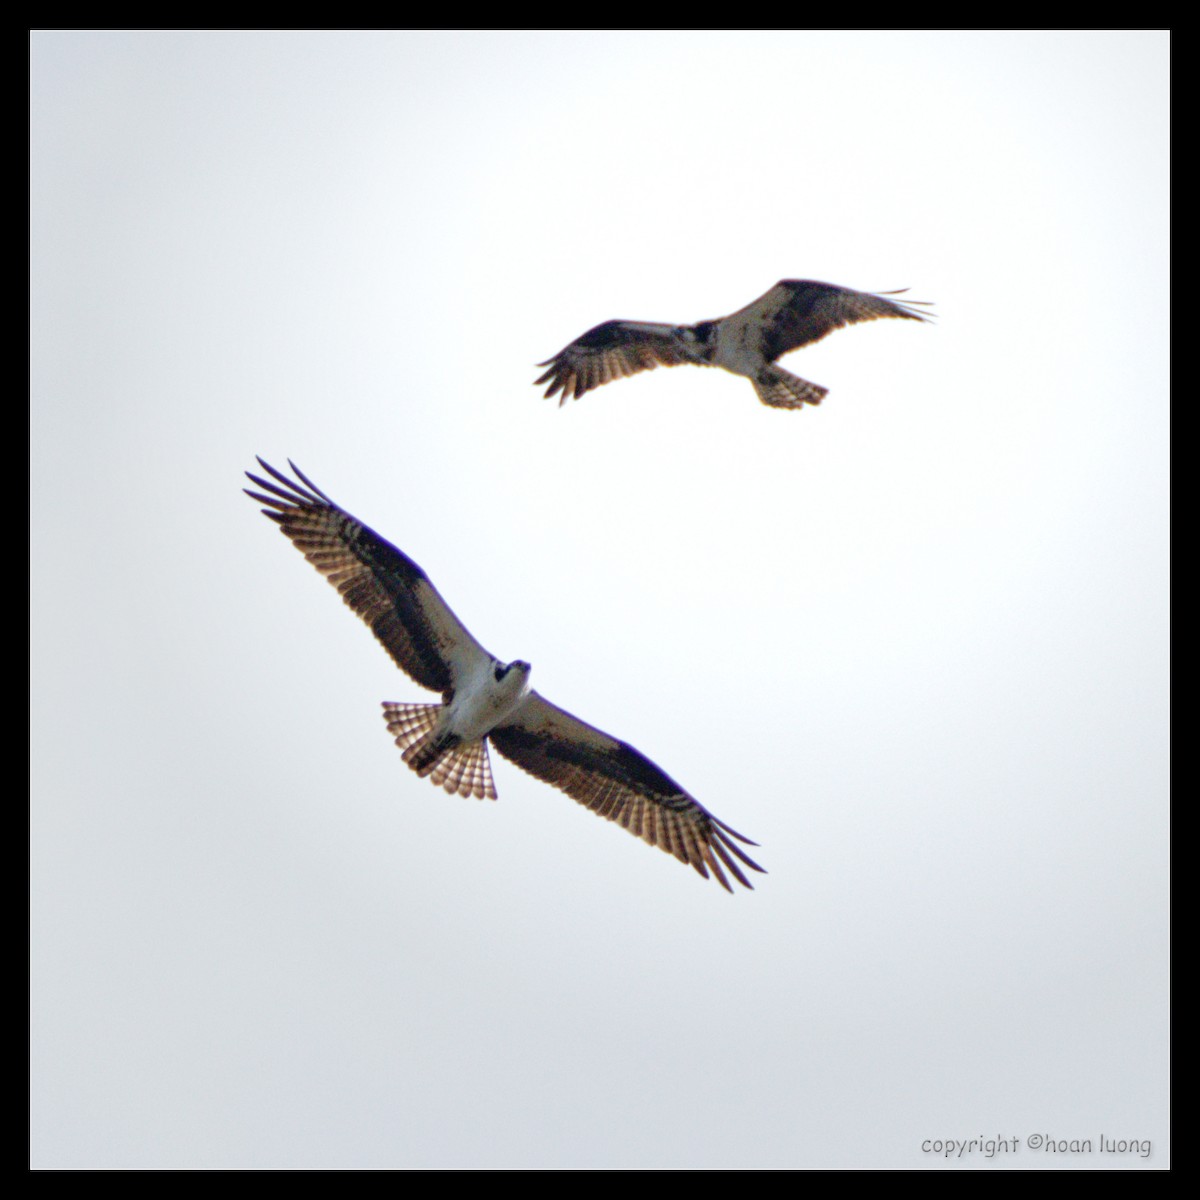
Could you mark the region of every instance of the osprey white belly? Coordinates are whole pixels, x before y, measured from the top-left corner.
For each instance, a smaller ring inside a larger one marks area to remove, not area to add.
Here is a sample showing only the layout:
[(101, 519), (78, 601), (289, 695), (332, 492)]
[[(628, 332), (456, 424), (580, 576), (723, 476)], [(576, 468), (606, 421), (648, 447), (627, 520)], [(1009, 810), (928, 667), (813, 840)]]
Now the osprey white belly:
[(758, 327), (745, 319), (728, 318), (717, 325), (717, 334), (712, 363), (743, 377), (755, 378), (767, 363), (762, 350)]
[(505, 664), (493, 659), (462, 680), (444, 714), (440, 732), (456, 735), (465, 743), (482, 739), (495, 727), (504, 721), (522, 704), (529, 689), (530, 664), (520, 660)]

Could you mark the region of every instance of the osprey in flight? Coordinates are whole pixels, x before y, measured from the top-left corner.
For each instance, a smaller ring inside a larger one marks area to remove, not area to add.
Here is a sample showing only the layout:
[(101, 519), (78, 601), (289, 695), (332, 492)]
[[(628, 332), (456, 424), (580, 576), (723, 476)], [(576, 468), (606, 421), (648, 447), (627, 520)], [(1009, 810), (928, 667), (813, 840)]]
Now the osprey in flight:
[(406, 764), (451, 794), (496, 799), (487, 743), (524, 770), (694, 868), (705, 879), (711, 870), (720, 884), (732, 892), (725, 870), (747, 889), (751, 887), (740, 865), (763, 872), (736, 843), (756, 845), (713, 816), (642, 753), (554, 706), (529, 687), (530, 665), (524, 661), (500, 662), (475, 640), (415, 562), (338, 506), (291, 463), (299, 484), (259, 458), (270, 480), (246, 473), (262, 492), (245, 490), (314, 566), (338, 589), (345, 603), (365, 621), (399, 667), (421, 686), (442, 693), (442, 703), (383, 703), (385, 719)]
[(727, 317), (686, 326), (618, 320), (607, 321), (586, 332), (551, 359), (537, 365), (549, 368), (534, 384), (548, 383), (546, 399), (561, 391), (560, 405), (608, 382), (662, 365), (671, 366), (683, 363), (720, 367), (751, 380), (762, 404), (789, 410), (820, 402), (829, 390), (789, 373), (775, 364), (777, 359), (788, 352), (817, 341), (842, 326), (879, 318), (929, 319), (913, 305), (924, 307), (928, 302), (896, 302), (885, 297), (901, 293), (871, 294), (817, 281), (782, 280), (754, 302)]

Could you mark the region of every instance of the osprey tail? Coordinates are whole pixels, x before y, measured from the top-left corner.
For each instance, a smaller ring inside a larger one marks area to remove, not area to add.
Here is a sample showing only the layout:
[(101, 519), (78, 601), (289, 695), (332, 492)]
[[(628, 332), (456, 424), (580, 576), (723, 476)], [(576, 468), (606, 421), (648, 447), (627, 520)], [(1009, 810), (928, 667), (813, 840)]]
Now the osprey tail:
[(468, 797), (496, 799), (497, 795), (491, 772), (486, 740), (463, 743), (457, 735), (438, 733), (439, 718), (444, 709), (442, 704), (400, 703), (383, 702), (383, 710), (388, 729), (402, 753), (403, 760), (422, 778), (426, 777), (449, 793)]
[(773, 364), (760, 371), (752, 381), (759, 398), (764, 405), (786, 409), (800, 409), (805, 404), (818, 405), (827, 393), (829, 389), (809, 382)]

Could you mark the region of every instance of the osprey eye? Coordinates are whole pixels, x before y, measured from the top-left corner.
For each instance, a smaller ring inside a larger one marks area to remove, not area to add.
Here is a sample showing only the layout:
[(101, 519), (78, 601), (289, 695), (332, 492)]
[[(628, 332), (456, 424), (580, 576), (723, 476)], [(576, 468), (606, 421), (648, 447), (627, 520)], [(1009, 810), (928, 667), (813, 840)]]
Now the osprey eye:
[(500, 664), (496, 664), (494, 671), (494, 677), (497, 682), (501, 681), (507, 673), (510, 667)]

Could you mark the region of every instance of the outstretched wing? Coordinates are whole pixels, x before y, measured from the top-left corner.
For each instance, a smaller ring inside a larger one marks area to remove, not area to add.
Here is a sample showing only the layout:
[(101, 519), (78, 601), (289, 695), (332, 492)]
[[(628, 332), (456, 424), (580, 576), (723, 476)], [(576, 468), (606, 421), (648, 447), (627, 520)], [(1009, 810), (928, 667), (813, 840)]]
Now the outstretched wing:
[(919, 309), (928, 302), (899, 302), (886, 298), (908, 290), (879, 294), (865, 293), (827, 283), (813, 281), (783, 280), (757, 300), (726, 320), (742, 319), (762, 323), (762, 349), (767, 360), (771, 361), (796, 348), (818, 341), (837, 329), (851, 324), (882, 318), (901, 318), (925, 321), (930, 317)]
[(248, 478), (265, 492), (245, 492), (267, 506), (263, 511), (308, 559), (338, 590), (346, 604), (366, 622), (399, 667), (425, 688), (452, 695), (457, 680), (489, 656), (461, 623), (416, 562), (338, 506), (289, 461), (299, 484), (259, 458), (258, 462), (274, 482), (247, 472)]
[(536, 387), (548, 382), (545, 398), (549, 398), (561, 391), (560, 406), (571, 398), (577, 399), (588, 391), (616, 379), (633, 375), (660, 365), (668, 366), (697, 361), (695, 353), (683, 339), (679, 327), (665, 324), (612, 320), (592, 328), (551, 359), (537, 365), (550, 368), (534, 382)]
[(723, 887), (732, 892), (723, 867), (743, 886), (752, 888), (738, 863), (765, 874), (735, 842), (756, 845), (711, 815), (680, 786), (640, 752), (554, 706), (534, 691), (511, 718), (488, 734), (497, 751), (534, 776), (558, 788), (593, 811), (692, 866), (706, 879), (710, 868)]

